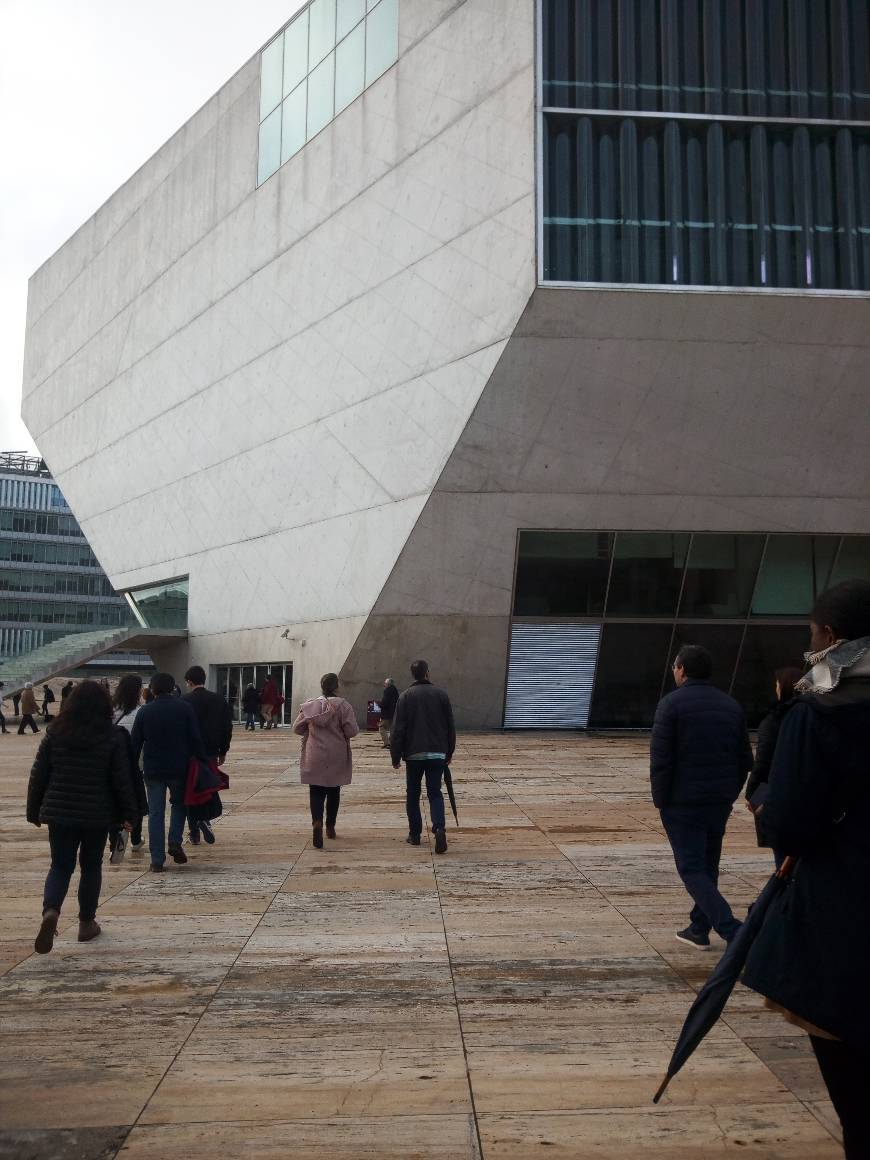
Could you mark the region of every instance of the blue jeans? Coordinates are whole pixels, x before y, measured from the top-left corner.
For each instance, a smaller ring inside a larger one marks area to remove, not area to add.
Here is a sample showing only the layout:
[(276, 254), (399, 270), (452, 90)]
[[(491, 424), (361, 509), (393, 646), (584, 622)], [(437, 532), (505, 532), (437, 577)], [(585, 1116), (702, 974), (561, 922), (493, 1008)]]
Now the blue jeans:
[(255, 730), (255, 712), (252, 710), (248, 710), (245, 715), (245, 723), (246, 729)]
[(51, 853), (51, 867), (45, 882), (43, 906), (43, 912), (50, 908), (60, 911), (67, 893), (78, 855), (81, 871), (78, 893), (80, 921), (89, 921), (95, 918), (101, 886), (101, 868), (107, 837), (106, 829), (89, 829), (49, 823), (48, 828)]
[(170, 845), (181, 845), (187, 811), (183, 801), (184, 787), (182, 782), (170, 783), (148, 780), (146, 784), (149, 810), (149, 850), (152, 864), (164, 864), (166, 853), (165, 813), (167, 789), (170, 795), (170, 819), (168, 840)]
[(686, 889), (696, 904), (689, 915), (692, 932), (707, 936), (712, 928), (725, 940), (730, 940), (741, 924), (734, 917), (729, 904), (718, 890), (719, 865), (724, 834), (731, 811), (730, 803), (707, 806), (672, 806), (661, 809), (661, 818), (671, 845), (677, 870)]
[(423, 778), (425, 778), (433, 830), (445, 829), (445, 809), (441, 786), (445, 761), (438, 759), (429, 760), (407, 760), (406, 765), (406, 808), (410, 833), (416, 836), (422, 834), (422, 817), (420, 809), (420, 797)]

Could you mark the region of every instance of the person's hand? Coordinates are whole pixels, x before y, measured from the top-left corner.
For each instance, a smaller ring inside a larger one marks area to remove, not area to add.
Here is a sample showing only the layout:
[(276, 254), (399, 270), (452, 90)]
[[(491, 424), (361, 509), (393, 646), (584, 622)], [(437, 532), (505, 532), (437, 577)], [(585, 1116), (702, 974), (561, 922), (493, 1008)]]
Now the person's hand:
[(217, 760), (217, 765), (221, 767), (224, 763), (226, 758), (226, 754), (224, 753), (218, 755)]
[(393, 766), (394, 770), (399, 770), (401, 765), (401, 762), (393, 762)]
[(133, 824), (129, 821), (124, 821), (122, 827), (123, 830), (129, 833), (134, 829)]
[(30, 823), (32, 824), (38, 828), (41, 828), (42, 823), (38, 820), (35, 820)]

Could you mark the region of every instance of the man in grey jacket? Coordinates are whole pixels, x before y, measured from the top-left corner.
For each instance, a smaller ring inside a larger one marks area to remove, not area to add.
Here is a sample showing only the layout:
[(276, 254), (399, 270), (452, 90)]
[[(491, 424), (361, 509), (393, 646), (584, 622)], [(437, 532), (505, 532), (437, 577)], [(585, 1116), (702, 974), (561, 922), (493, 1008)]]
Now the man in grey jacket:
[(444, 803), (441, 784), (445, 766), (450, 762), (457, 743), (452, 707), (447, 693), (431, 683), (427, 661), (417, 660), (410, 666), (414, 682), (398, 699), (392, 725), (390, 746), (393, 768), (399, 769), (403, 758), (406, 763), (406, 808), (409, 825), (408, 843), (417, 847), (421, 844), (422, 822), (420, 799), (422, 782), (425, 777), (433, 831), (435, 835), (435, 852), (442, 855), (447, 849)]

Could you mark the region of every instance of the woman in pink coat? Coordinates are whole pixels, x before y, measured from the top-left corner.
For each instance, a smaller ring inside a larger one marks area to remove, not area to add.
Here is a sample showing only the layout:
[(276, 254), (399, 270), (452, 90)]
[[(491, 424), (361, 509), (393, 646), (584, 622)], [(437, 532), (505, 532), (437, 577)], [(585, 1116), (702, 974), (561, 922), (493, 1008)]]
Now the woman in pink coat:
[(301, 782), (308, 785), (313, 828), (313, 845), (318, 849), (323, 847), (323, 812), (326, 803), (326, 834), (331, 839), (336, 838), (335, 825), (339, 808), (341, 787), (352, 781), (352, 763), (350, 741), (359, 731), (352, 708), (348, 702), (336, 695), (339, 684), (337, 675), (329, 672), (321, 680), (322, 696), (304, 702), (293, 726), (294, 731), (303, 737), (300, 762)]

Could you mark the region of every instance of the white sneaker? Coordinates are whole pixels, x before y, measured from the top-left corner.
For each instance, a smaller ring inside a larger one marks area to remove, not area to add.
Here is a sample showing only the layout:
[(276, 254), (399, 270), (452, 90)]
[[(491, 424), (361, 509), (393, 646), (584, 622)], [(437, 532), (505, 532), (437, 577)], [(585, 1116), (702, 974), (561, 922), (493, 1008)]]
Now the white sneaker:
[(123, 860), (128, 841), (128, 834), (126, 830), (121, 830), (114, 844), (110, 857), (110, 863), (114, 865), (120, 864)]

